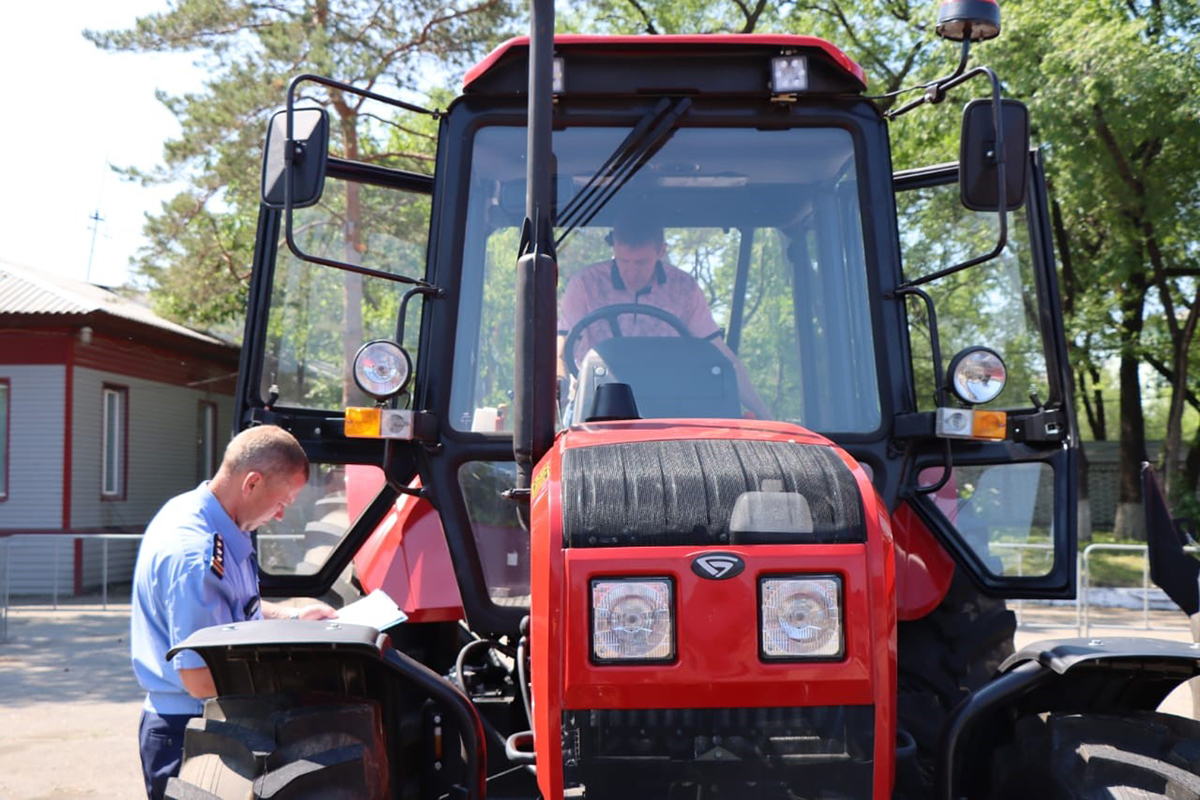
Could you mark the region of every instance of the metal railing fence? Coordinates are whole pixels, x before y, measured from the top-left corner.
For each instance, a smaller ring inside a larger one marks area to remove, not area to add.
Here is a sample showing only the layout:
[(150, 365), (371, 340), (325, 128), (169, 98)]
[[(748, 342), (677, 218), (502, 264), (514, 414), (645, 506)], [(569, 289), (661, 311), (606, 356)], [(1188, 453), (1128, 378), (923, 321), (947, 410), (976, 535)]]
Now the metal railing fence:
[(53, 610), (57, 610), (59, 606), (62, 557), (62, 550), (69, 542), (73, 551), (74, 541), (99, 542), (101, 546), (100, 566), (101, 604), (103, 610), (108, 610), (108, 589), (111, 582), (109, 574), (109, 541), (121, 541), (140, 540), (143, 534), (80, 533), (76, 534), (16, 534), (0, 537), (0, 553), (4, 563), (3, 582), (0, 604), (0, 641), (8, 640), (8, 621), (11, 597), (13, 554), (14, 546), (19, 546), (27, 541), (36, 542), (39, 547), (44, 547), (51, 542), (52, 558), (52, 573), (50, 590)]
[[(14, 543), (23, 540), (36, 540), (41, 546), (53, 539), (53, 575), (51, 585), (52, 608), (57, 611), (59, 605), (61, 553), (64, 543), (79, 540), (101, 543), (100, 570), (101, 608), (108, 611), (109, 565), (109, 541), (141, 540), (143, 534), (81, 534), (14, 534), (0, 538), (4, 568), (2, 591), (0, 595), (0, 642), (7, 641), (11, 583), (12, 551)], [(1142, 614), (1141, 629), (1163, 631), (1186, 631), (1191, 629), (1187, 623), (1177, 626), (1152, 625), (1150, 613), (1150, 579), (1147, 544), (1093, 543), (1085, 547), (1077, 556), (1078, 591), (1074, 602), (1076, 634), (1089, 637), (1094, 624), (1100, 627), (1131, 627), (1127, 624), (1093, 623), (1091, 610), (1091, 562), (1094, 554), (1108, 552), (1140, 553), (1142, 557)], [(1025, 551), (1051, 551), (1053, 546), (1047, 543), (996, 542), (989, 545), (992, 550), (1016, 552), (1016, 575), (1024, 575)], [(1028, 628), (1063, 627), (1057, 624), (1029, 622), (1024, 612), (1029, 604), (1040, 604), (1039, 601), (1016, 600), (1011, 602), (1018, 624)], [(1195, 554), (1198, 548), (1189, 545), (1185, 550)], [(269, 538), (303, 538), (284, 535)]]

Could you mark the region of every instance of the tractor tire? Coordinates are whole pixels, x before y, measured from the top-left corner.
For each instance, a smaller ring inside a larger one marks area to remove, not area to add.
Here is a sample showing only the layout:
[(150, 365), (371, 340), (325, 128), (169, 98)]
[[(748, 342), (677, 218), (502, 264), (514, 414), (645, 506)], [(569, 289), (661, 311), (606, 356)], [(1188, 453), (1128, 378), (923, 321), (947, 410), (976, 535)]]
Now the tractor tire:
[(341, 697), (319, 698), (288, 695), (247, 695), (218, 698), (207, 702), (202, 716), (190, 721), (185, 736), (183, 761), (179, 777), (170, 779), (165, 796), (177, 800), (220, 798), (270, 798), (274, 800), (304, 800), (322, 798), (384, 798), (390, 793), (386, 747), (379, 704)]
[(1014, 744), (998, 751), (993, 758), (990, 798), (1051, 797), (1067, 800), (1119, 799), (1126, 800), (1160, 798), (1174, 800), (1200, 800), (1200, 721), (1150, 711), (1121, 715), (1048, 713), (1023, 718), (1016, 723)]
[(956, 570), (950, 589), (938, 607), (924, 618), (898, 624), (898, 689), (897, 700), (898, 728), (910, 734), (916, 745), (915, 756), (897, 763), (895, 796), (901, 798), (925, 798), (933, 796), (934, 775), (943, 723), (959, 701), (991, 680), (1002, 661), (1014, 652), (1015, 615), (1007, 609), (1003, 600), (983, 596), (960, 570)]

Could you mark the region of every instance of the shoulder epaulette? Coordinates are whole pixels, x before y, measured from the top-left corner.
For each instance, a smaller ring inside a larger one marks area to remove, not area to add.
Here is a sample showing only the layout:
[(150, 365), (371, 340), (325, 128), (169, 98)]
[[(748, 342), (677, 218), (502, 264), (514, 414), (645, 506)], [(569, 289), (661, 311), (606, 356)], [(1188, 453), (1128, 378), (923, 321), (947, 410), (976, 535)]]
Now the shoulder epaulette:
[(219, 579), (223, 579), (225, 571), (223, 560), (224, 552), (224, 546), (222, 538), (218, 532), (214, 537), (210, 567), (212, 571)]

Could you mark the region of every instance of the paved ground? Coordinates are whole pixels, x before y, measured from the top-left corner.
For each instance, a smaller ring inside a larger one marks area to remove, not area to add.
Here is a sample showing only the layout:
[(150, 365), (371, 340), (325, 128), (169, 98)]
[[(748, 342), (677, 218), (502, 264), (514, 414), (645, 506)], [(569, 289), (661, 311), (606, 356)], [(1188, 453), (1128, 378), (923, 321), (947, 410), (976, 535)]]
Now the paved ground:
[(98, 605), (74, 606), (53, 611), (49, 606), (11, 608), (7, 623), (7, 641), (0, 643), (0, 798), (111, 798), (117, 800), (145, 798), (137, 747), (137, 730), (142, 693), (132, 674), (128, 652), (128, 606), (111, 604), (107, 612)]
[[(144, 797), (135, 738), (142, 694), (133, 678), (128, 657), (128, 605), (110, 605), (106, 612), (97, 603), (52, 609), (48, 606), (19, 606), (9, 610), (6, 641), (0, 643), (0, 798), (35, 798), (44, 799), (104, 798), (134, 800)], [(1091, 637), (1151, 635), (1190, 641), (1182, 613), (1152, 612), (1151, 625), (1177, 627), (1174, 632), (1102, 627), (1117, 621), (1127, 626), (1142, 624), (1141, 612), (1098, 612), (1092, 619)], [(1016, 643), (1019, 648), (1037, 639), (1076, 637), (1074, 609), (1025, 609)], [(1182, 687), (1165, 701), (1163, 710), (1191, 717), (1192, 703), (1188, 687)]]

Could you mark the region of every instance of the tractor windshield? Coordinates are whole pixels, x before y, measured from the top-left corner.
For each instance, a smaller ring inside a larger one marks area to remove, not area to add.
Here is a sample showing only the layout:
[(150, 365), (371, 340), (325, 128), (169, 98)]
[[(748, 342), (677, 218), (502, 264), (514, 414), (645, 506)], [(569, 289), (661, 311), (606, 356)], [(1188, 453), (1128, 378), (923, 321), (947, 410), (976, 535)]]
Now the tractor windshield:
[[(642, 148), (630, 147), (632, 127), (605, 126), (556, 129), (553, 140), (559, 275), (558, 321), (563, 425), (586, 420), (597, 385), (615, 381), (631, 385), (641, 417), (735, 418), (747, 415), (794, 422), (824, 433), (865, 433), (878, 429), (881, 421), (860, 212), (854, 138), (848, 130), (834, 127), (785, 128), (682, 127)], [(523, 127), (485, 126), (474, 134), (458, 323), (451, 422), (460, 430), (501, 431), (508, 428), (514, 376), (515, 255), (524, 214), (526, 133)], [(624, 169), (613, 169), (613, 161), (629, 160)]]

